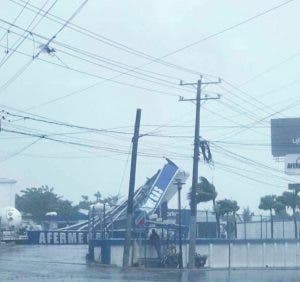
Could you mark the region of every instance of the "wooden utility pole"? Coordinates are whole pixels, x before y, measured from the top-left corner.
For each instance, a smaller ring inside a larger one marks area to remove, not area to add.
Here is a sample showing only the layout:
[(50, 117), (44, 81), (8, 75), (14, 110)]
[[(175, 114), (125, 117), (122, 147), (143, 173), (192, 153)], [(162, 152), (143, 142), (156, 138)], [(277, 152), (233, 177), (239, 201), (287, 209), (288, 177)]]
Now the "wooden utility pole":
[(132, 224), (133, 206), (133, 202), (135, 183), (136, 170), (137, 154), (138, 146), (139, 134), (141, 115), (141, 109), (137, 109), (136, 114), (134, 133), (134, 135), (132, 139), (132, 145), (131, 164), (129, 184), (128, 198), (127, 203), (127, 208), (126, 231), (124, 244), (123, 259), (123, 267), (126, 268), (129, 266), (129, 257), (131, 242)]
[(192, 184), (191, 193), (190, 207), (191, 213), (190, 219), (189, 236), (189, 245), (188, 268), (195, 268), (195, 256), (196, 234), (196, 219), (197, 215), (196, 192), (196, 186), (198, 182), (198, 168), (199, 164), (200, 144), (200, 113), (201, 101), (204, 100), (220, 99), (220, 94), (216, 97), (210, 97), (204, 96), (206, 97), (201, 98), (202, 85), (209, 84), (214, 84), (219, 83), (222, 81), (212, 82), (202, 82), (202, 77), (195, 83), (186, 83), (180, 82), (180, 85), (190, 85), (197, 86), (197, 92), (196, 99), (185, 99), (182, 97), (180, 97), (179, 101), (196, 101), (196, 107), (195, 126), (194, 143), (193, 166)]

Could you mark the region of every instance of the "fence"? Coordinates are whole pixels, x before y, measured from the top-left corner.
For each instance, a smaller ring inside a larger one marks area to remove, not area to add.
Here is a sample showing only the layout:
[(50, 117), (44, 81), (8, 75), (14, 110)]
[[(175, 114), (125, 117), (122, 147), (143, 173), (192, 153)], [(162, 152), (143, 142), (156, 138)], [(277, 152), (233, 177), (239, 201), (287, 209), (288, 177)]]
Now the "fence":
[(296, 218), (296, 227), (292, 217), (288, 215), (282, 216), (273, 216), (272, 221), (270, 216), (254, 215), (253, 214), (246, 217), (240, 214), (219, 217), (218, 223), (215, 213), (208, 211), (198, 211), (197, 218), (197, 238), (213, 238), (248, 239), (291, 239), (300, 238), (299, 227), (300, 217)]
[[(248, 221), (244, 221), (237, 224), (237, 239), (293, 239), (296, 237), (295, 232), (295, 225), (294, 221), (290, 218), (280, 218), (276, 217), (272, 222), (270, 218), (262, 218), (262, 217), (257, 220)], [(299, 231), (297, 227), (297, 236), (299, 239)], [(299, 224), (297, 219), (296, 223), (298, 228)], [(273, 232), (272, 229), (272, 224), (273, 226)]]

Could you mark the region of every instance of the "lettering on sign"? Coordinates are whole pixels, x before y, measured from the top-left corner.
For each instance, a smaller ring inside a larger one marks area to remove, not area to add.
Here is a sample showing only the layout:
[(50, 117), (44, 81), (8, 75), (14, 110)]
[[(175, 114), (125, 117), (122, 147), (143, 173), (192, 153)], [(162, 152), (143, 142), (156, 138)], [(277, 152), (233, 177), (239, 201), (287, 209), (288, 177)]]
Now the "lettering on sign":
[(292, 139), (292, 143), (298, 145), (300, 145), (300, 137), (296, 137)]
[(296, 154), (291, 154), (293, 155), (286, 155), (285, 160), (285, 170), (286, 174), (295, 175), (296, 175), (300, 174), (300, 155)]
[[(45, 231), (40, 231), (38, 235), (38, 242), (34, 241), (34, 239), (30, 239), (31, 238), (29, 235), (30, 242), (31, 243), (36, 244), (57, 244), (55, 245), (64, 244), (86, 244), (88, 240), (88, 234), (85, 232), (65, 232)], [(96, 238), (100, 238), (99, 234), (96, 234)]]

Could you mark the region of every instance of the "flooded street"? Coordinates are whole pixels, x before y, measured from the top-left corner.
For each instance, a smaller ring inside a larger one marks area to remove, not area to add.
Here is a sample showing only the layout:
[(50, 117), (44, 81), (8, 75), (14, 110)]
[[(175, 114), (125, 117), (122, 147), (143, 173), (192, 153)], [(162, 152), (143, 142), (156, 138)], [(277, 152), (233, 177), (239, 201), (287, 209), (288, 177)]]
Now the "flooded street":
[(288, 281), (293, 282), (300, 281), (300, 270), (273, 270), (269, 269), (263, 270), (234, 270), (230, 271), (224, 270), (197, 270), (192, 272), (175, 270), (171, 271), (161, 270), (152, 270), (148, 269), (144, 270), (132, 269), (128, 271), (122, 271), (120, 268), (92, 266), (87, 266), (85, 263), (86, 246), (27, 246), (17, 245), (8, 247), (1, 248), (0, 259), (0, 281), (90, 281), (94, 280), (107, 281), (169, 281), (226, 281), (230, 282), (245, 281), (269, 281)]

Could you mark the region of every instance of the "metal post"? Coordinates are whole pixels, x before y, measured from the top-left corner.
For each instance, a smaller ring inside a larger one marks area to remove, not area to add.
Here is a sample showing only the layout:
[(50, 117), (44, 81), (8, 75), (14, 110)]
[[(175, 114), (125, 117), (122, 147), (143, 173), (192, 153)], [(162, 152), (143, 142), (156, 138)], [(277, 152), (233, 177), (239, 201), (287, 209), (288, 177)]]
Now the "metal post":
[(231, 266), (231, 237), (228, 231), (229, 231), (229, 224), (228, 226), (229, 220), (228, 218), (229, 216), (227, 212), (227, 232), (228, 248), (228, 267), (230, 270)]
[(246, 223), (245, 219), (243, 219), (244, 229), (244, 238), (246, 241), (247, 237), (247, 233), (246, 235), (247, 232), (246, 227)]
[(123, 259), (123, 267), (128, 267), (129, 263), (129, 257), (131, 241), (131, 235), (133, 207), (133, 202), (135, 182), (137, 156), (137, 154), (139, 135), (140, 122), (141, 116), (141, 109), (137, 109), (136, 113), (135, 126), (134, 135), (132, 140), (133, 146), (132, 144), (131, 166), (130, 173), (129, 188), (127, 206), (127, 210), (126, 231), (124, 244)]
[(181, 195), (182, 185), (185, 184), (181, 182), (181, 179), (177, 179), (176, 182), (176, 183), (178, 190), (178, 219), (179, 229), (178, 233), (179, 239), (179, 268), (183, 268), (182, 247), (182, 226), (181, 221), (182, 223), (181, 205)]
[(283, 215), (282, 222), (283, 236), (283, 240), (285, 237), (285, 222), (284, 217)]
[(206, 225), (205, 230), (206, 238), (208, 238), (208, 231), (207, 233), (208, 229), (208, 210), (205, 211), (206, 215)]
[(103, 239), (106, 239), (106, 202), (104, 202), (103, 205), (103, 232), (102, 230), (103, 237), (102, 235)]
[(88, 255), (87, 257), (89, 261), (94, 261), (94, 250), (95, 232), (95, 222), (94, 218), (95, 214), (95, 207), (93, 206), (92, 210), (92, 214), (90, 214), (89, 223), (89, 231), (90, 235), (88, 249)]
[(263, 233), (262, 235), (263, 231), (263, 226), (262, 219), (262, 215), (260, 215), (261, 229), (260, 227), (261, 231), (261, 240), (263, 237)]

